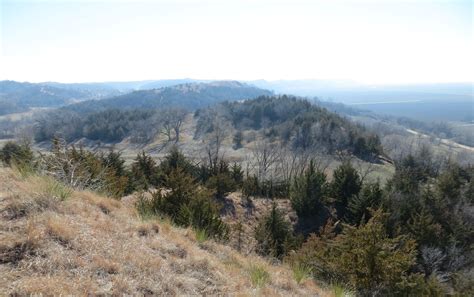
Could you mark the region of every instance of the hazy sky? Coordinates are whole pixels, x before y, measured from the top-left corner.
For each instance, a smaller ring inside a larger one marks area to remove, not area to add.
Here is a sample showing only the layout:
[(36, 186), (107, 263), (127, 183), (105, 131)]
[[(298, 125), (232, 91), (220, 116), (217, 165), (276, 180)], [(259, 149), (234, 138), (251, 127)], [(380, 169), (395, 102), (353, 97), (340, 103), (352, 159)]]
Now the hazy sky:
[(1, 0), (1, 43), (0, 78), (34, 82), (43, 81), (78, 82), (176, 78), (227, 79), (350, 79), (367, 83), (398, 83), (472, 81), (474, 68), (473, 5), (471, 0), (403, 1), (399, 0), (349, 1), (334, 0), (320, 1), (227, 1), (223, 0), (205, 1), (17, 1)]

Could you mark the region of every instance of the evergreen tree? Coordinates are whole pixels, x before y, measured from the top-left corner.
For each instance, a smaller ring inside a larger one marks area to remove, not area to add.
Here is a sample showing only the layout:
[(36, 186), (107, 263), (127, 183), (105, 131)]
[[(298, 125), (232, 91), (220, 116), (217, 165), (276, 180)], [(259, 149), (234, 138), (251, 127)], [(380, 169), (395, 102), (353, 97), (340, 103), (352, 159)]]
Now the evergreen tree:
[(243, 134), (241, 130), (239, 130), (234, 134), (233, 139), (233, 148), (236, 150), (242, 148), (242, 146)]
[(361, 223), (364, 223), (371, 218), (371, 209), (377, 209), (381, 205), (383, 197), (383, 192), (378, 182), (374, 183), (364, 184), (359, 194), (351, 198), (348, 205), (348, 209), (345, 221), (353, 225), (357, 225)]
[(281, 212), (274, 203), (269, 214), (260, 219), (259, 223), (255, 230), (255, 237), (257, 241), (257, 251), (263, 255), (267, 255), (279, 258), (283, 257), (295, 244), (295, 239), (293, 235), (291, 224), (286, 220)]
[(161, 172), (165, 175), (169, 175), (174, 170), (180, 169), (190, 175), (196, 177), (198, 171), (195, 165), (191, 163), (177, 147), (173, 146), (160, 164), (160, 168)]
[(158, 190), (154, 193), (149, 207), (152, 213), (165, 215), (170, 217), (176, 223), (183, 226), (190, 226), (205, 231), (208, 236), (219, 238), (225, 238), (228, 233), (228, 227), (220, 218), (219, 213), (220, 207), (213, 199), (211, 193), (207, 190), (199, 187), (194, 178), (178, 167), (165, 177), (164, 185), (165, 189)]
[(333, 179), (330, 185), (330, 189), (332, 197), (335, 201), (335, 205), (337, 212), (338, 217), (341, 219), (345, 217), (347, 209), (349, 202), (354, 196), (358, 195), (361, 188), (361, 182), (359, 174), (350, 162), (344, 162), (334, 171), (333, 175)]
[(132, 175), (133, 188), (140, 190), (146, 190), (150, 187), (159, 185), (160, 177), (158, 168), (155, 162), (152, 157), (148, 155), (143, 151), (138, 154), (132, 165), (131, 175)]
[(322, 172), (317, 170), (313, 161), (311, 161), (309, 167), (302, 175), (295, 178), (290, 189), (290, 197), (292, 206), (299, 217), (309, 217), (317, 215), (318, 211), (322, 208), (326, 193), (327, 188), (326, 181), (326, 175)]

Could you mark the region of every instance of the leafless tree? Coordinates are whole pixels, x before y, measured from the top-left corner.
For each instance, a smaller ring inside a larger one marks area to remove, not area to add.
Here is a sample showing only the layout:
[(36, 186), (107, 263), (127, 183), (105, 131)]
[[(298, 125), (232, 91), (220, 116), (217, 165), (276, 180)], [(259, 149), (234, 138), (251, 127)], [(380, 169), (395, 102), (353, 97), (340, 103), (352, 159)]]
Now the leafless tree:
[(180, 134), (183, 123), (187, 114), (186, 110), (182, 109), (174, 109), (170, 111), (173, 117), (174, 115), (173, 129), (175, 133), (175, 142), (179, 142), (180, 138)]
[(265, 139), (255, 141), (255, 145), (252, 151), (253, 157), (256, 166), (257, 173), (257, 177), (262, 180), (267, 180), (269, 172), (272, 166), (277, 163), (280, 159), (281, 154), (277, 144), (276, 143), (272, 143)]
[(223, 157), (222, 146), (228, 130), (229, 132), (231, 127), (228, 127), (228, 123), (221, 118), (219, 116), (216, 112), (212, 118), (213, 123), (212, 124), (213, 129), (211, 133), (209, 133), (204, 141), (205, 143), (204, 148), (206, 161), (211, 168), (216, 168), (219, 162)]
[(175, 142), (179, 142), (181, 133), (181, 129), (185, 118), (187, 114), (186, 110), (179, 108), (172, 108), (174, 109), (169, 109), (161, 111), (161, 126), (162, 128), (161, 133), (167, 136), (168, 142), (172, 140), (174, 132), (174, 138)]

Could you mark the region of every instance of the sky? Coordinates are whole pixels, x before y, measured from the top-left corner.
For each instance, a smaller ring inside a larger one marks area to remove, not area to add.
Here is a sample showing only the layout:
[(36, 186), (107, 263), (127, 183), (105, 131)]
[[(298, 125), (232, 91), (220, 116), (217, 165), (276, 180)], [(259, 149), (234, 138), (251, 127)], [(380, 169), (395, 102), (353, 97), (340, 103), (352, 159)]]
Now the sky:
[(350, 80), (371, 84), (427, 83), (437, 82), (474, 82), (474, 67), (473, 2), (469, 0), (385, 0), (361, 1), (349, 0), (307, 1), (193, 0), (155, 1), (22, 1), (0, 0), (0, 79), (36, 82), (47, 81), (70, 82), (117, 81), (179, 78), (248, 80), (311, 79)]

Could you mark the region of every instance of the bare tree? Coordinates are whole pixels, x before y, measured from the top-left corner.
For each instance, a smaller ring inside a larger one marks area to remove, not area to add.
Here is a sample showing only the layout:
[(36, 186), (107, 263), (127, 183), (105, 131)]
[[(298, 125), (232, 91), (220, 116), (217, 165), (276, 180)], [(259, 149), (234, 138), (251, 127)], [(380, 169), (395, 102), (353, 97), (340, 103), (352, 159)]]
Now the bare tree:
[(179, 108), (172, 108), (174, 109), (169, 109), (161, 111), (161, 133), (167, 136), (168, 142), (172, 141), (173, 135), (174, 131), (174, 138), (175, 142), (179, 142), (180, 138), (181, 131), (184, 120), (187, 114), (186, 110)]
[(268, 177), (269, 172), (272, 166), (279, 161), (281, 156), (280, 151), (276, 143), (270, 143), (268, 140), (264, 139), (263, 140), (259, 140), (255, 142), (255, 146), (252, 151), (258, 178), (265, 181)]
[(213, 121), (212, 126), (212, 132), (208, 134), (208, 136), (205, 140), (205, 144), (204, 148), (206, 157), (206, 160), (211, 168), (217, 168), (219, 161), (223, 158), (222, 147), (223, 142), (226, 136), (226, 132), (230, 130), (230, 127), (228, 127), (228, 123), (219, 117), (217, 113), (214, 113), (212, 121)]
[(186, 110), (182, 109), (172, 109), (170, 113), (174, 118), (173, 125), (173, 129), (175, 133), (175, 142), (179, 142), (180, 138), (180, 134), (182, 125), (187, 114)]

